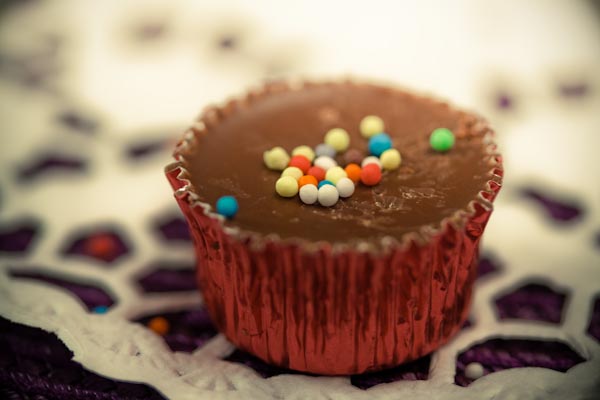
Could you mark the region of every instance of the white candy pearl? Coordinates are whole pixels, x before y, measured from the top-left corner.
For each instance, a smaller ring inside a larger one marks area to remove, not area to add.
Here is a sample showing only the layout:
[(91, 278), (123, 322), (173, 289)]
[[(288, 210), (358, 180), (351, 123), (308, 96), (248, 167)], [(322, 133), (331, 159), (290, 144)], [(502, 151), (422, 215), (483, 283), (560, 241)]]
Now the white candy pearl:
[(340, 179), (339, 179), (336, 185), (340, 197), (345, 198), (349, 197), (353, 194), (355, 190), (355, 186), (351, 179), (347, 178), (342, 178)]
[(369, 156), (365, 158), (364, 158), (360, 166), (364, 168), (367, 165), (373, 163), (378, 165), (381, 170), (382, 166), (381, 162), (378, 157), (374, 156)]
[(336, 204), (339, 198), (339, 194), (337, 188), (331, 185), (323, 185), (318, 191), (318, 199), (319, 203), (323, 206), (328, 207), (332, 206)]
[(337, 166), (338, 165), (336, 161), (332, 158), (327, 156), (318, 156), (314, 161), (314, 165), (319, 167), (326, 171), (333, 167)]
[(466, 366), (465, 371), (465, 376), (470, 379), (475, 380), (481, 378), (484, 374), (484, 370), (483, 365), (477, 362), (471, 362)]
[(313, 204), (317, 202), (318, 198), (318, 191), (319, 191), (315, 185), (310, 184), (306, 184), (300, 188), (299, 195), (300, 198), (303, 203), (308, 204)]

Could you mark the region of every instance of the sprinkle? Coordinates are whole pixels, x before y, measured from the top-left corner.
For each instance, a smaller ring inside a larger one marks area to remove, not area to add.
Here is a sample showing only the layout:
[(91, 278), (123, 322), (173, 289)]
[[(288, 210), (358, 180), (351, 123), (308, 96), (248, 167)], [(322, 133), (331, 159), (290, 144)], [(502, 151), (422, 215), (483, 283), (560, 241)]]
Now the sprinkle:
[(311, 175), (304, 175), (298, 180), (298, 184), (299, 188), (301, 188), (306, 185), (309, 184), (311, 184), (315, 186), (319, 183), (318, 182), (317, 178)]
[(370, 115), (363, 118), (360, 123), (359, 129), (363, 137), (369, 138), (379, 133), (383, 132), (385, 128), (383, 120), (379, 117), (374, 115)]
[(305, 174), (307, 173), (309, 168), (310, 168), (311, 164), (310, 160), (306, 157), (302, 155), (294, 155), (289, 162), (289, 166), (297, 167), (298, 168)]
[(227, 218), (231, 218), (235, 216), (239, 208), (237, 200), (232, 196), (222, 196), (217, 200), (216, 205), (217, 213)]
[(264, 152), (263, 157), (264, 163), (269, 169), (282, 171), (287, 167), (290, 160), (288, 153), (282, 147), (278, 146)]
[(316, 186), (312, 184), (308, 184), (301, 187), (299, 193), (300, 198), (303, 203), (308, 204), (313, 204), (317, 202), (318, 198), (318, 191), (317, 186)]
[(314, 161), (314, 165), (319, 167), (323, 169), (325, 171), (329, 170), (329, 169), (338, 165), (336, 161), (332, 158), (327, 156), (318, 156)]
[(334, 148), (338, 152), (344, 152), (348, 147), (350, 142), (350, 138), (346, 130), (339, 128), (333, 128), (326, 133), (324, 140), (324, 142)]
[(278, 179), (276, 183), (276, 191), (280, 196), (285, 197), (291, 197), (295, 196), (298, 192), (298, 184), (297, 180), (290, 176), (286, 176)]
[(307, 175), (309, 175), (314, 176), (317, 180), (318, 181), (325, 179), (325, 176), (326, 172), (323, 168), (316, 166), (312, 166), (308, 171)]
[(391, 139), (389, 135), (385, 133), (378, 133), (370, 138), (369, 143), (369, 150), (372, 155), (379, 156), (386, 150), (392, 148), (392, 143)]
[(445, 128), (437, 128), (431, 133), (430, 140), (430, 144), (433, 149), (438, 152), (445, 152), (449, 150), (453, 147), (455, 141), (454, 134), (449, 129)]
[(313, 161), (315, 157), (315, 153), (311, 147), (304, 145), (302, 145), (297, 147), (292, 150), (292, 156), (298, 155), (302, 155), (304, 156), (311, 162)]
[(465, 371), (465, 376), (470, 379), (475, 380), (483, 376), (484, 374), (484, 368), (481, 363), (475, 362), (471, 362), (466, 366)]
[(315, 153), (317, 157), (321, 156), (325, 156), (333, 158), (336, 154), (336, 150), (331, 146), (327, 144), (323, 143), (318, 145), (317, 145), (315, 149)]
[(383, 170), (395, 170), (400, 166), (401, 162), (401, 156), (398, 150), (394, 149), (388, 149), (381, 154), (380, 159)]
[(329, 207), (335, 205), (339, 199), (339, 195), (338, 191), (335, 186), (331, 185), (325, 185), (318, 189), (318, 201), (322, 206)]
[(300, 168), (292, 166), (293, 167), (288, 167), (282, 172), (281, 176), (290, 176), (298, 180), (304, 175), (302, 170)]
[(381, 170), (376, 164), (372, 163), (363, 167), (361, 173), (361, 179), (362, 183), (368, 186), (373, 186), (380, 182), (381, 178)]
[(335, 186), (332, 181), (327, 180), (323, 180), (318, 183), (318, 187), (319, 189), (324, 186), (326, 185), (330, 185)]
[(352, 180), (346, 177), (343, 177), (345, 178), (341, 178), (336, 184), (336, 187), (339, 193), (339, 197), (345, 198), (349, 197), (354, 193), (355, 187), (355, 186)]
[(336, 166), (331, 168), (327, 171), (325, 179), (335, 184), (342, 178), (348, 177), (344, 169), (338, 166)]
[(356, 183), (361, 180), (360, 179), (361, 167), (357, 164), (353, 163), (349, 163), (344, 169), (346, 173), (348, 178), (349, 178), (355, 183)]
[(161, 336), (163, 336), (169, 332), (170, 326), (168, 320), (163, 317), (154, 317), (149, 321), (147, 325), (150, 329), (156, 333)]
[(358, 164), (362, 161), (363, 157), (362, 153), (359, 150), (355, 149), (350, 149), (344, 153), (344, 161), (348, 164), (353, 163)]
[(108, 307), (105, 305), (100, 305), (93, 308), (92, 311), (97, 314), (104, 314), (108, 311)]
[(369, 164), (375, 164), (379, 167), (381, 168), (382, 167), (381, 162), (378, 157), (372, 156), (368, 156), (363, 160), (361, 164), (362, 168)]

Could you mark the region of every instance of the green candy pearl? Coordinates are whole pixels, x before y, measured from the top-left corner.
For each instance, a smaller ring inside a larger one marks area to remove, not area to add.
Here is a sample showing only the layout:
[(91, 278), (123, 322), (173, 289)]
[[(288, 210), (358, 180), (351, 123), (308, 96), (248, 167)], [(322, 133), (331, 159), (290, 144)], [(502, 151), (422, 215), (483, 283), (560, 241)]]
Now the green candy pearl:
[(438, 152), (445, 152), (449, 150), (453, 147), (455, 140), (454, 133), (453, 135), (452, 131), (446, 128), (436, 128), (432, 133), (430, 137), (430, 144), (433, 149)]

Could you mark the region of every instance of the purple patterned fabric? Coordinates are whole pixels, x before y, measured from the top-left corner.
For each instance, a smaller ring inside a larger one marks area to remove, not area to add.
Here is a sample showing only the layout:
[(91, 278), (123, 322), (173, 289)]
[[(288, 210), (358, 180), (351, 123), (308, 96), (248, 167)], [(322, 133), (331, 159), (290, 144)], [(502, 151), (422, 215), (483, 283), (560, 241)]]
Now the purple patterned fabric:
[(521, 193), (524, 197), (535, 202), (545, 210), (548, 216), (555, 220), (555, 221), (564, 223), (573, 221), (582, 216), (583, 210), (579, 204), (573, 203), (569, 203), (556, 199), (533, 188), (526, 188), (521, 190)]
[(560, 323), (562, 317), (562, 313), (566, 298), (566, 293), (557, 292), (544, 285), (532, 283), (521, 287), (503, 296), (496, 299), (495, 303), (498, 311), (498, 315), (500, 319), (522, 319), (543, 321), (553, 323)]
[(502, 110), (507, 110), (513, 108), (514, 104), (514, 100), (506, 93), (499, 93), (496, 98), (496, 107)]
[(383, 383), (388, 383), (403, 380), (427, 380), (429, 375), (430, 357), (426, 356), (401, 365), (397, 367), (377, 372), (358, 375), (353, 375), (351, 378), (352, 385), (364, 390), (376, 385)]
[(483, 343), (475, 345), (458, 356), (455, 383), (461, 386), (467, 386), (473, 381), (465, 376), (465, 367), (472, 362), (480, 363), (484, 369), (484, 375), (510, 368), (529, 367), (536, 367), (549, 368), (557, 371), (564, 372), (576, 365), (586, 360), (563, 342), (549, 342), (534, 340), (504, 339), (492, 339)]
[(74, 172), (79, 173), (84, 172), (88, 166), (87, 160), (71, 155), (49, 154), (36, 159), (36, 160), (25, 166), (18, 171), (17, 176), (18, 180), (25, 182), (31, 181), (43, 175), (58, 171), (63, 172)]
[(600, 341), (600, 295), (595, 298), (589, 325), (588, 326), (587, 332), (597, 340)]
[(559, 92), (562, 97), (569, 98), (581, 98), (586, 96), (591, 90), (590, 86), (585, 82), (577, 82), (575, 83), (567, 83), (559, 85)]
[(71, 129), (71, 130), (85, 134), (94, 134), (98, 128), (99, 123), (95, 120), (80, 113), (73, 110), (68, 110), (61, 113), (57, 116), (57, 120), (63, 125)]
[(88, 257), (102, 262), (107, 266), (126, 254), (131, 251), (129, 243), (125, 239), (124, 233), (116, 229), (106, 228), (108, 229), (99, 229), (91, 233), (86, 232), (77, 234), (63, 250), (62, 254), (68, 256), (78, 255)]
[(110, 295), (101, 288), (87, 284), (80, 283), (47, 275), (38, 271), (34, 268), (28, 269), (23, 269), (19, 268), (10, 270), (10, 276), (17, 278), (28, 279), (45, 282), (49, 284), (58, 286), (68, 291), (80, 299), (90, 311), (99, 306), (111, 307), (115, 302)]
[(101, 400), (133, 400), (137, 399), (154, 400), (165, 399), (162, 395), (154, 389), (146, 385), (112, 380), (90, 372), (72, 360), (73, 355), (55, 335), (42, 330), (14, 323), (0, 317), (0, 398), (20, 400), (65, 400), (69, 399), (78, 400), (96, 399)]
[(148, 271), (145, 275), (138, 279), (138, 283), (142, 287), (143, 291), (148, 293), (155, 292), (184, 291), (190, 291), (197, 290), (195, 271), (193, 264), (187, 265), (180, 265), (175, 268), (171, 265), (167, 265), (166, 261), (159, 261), (143, 270)]
[(173, 216), (168, 216), (160, 220), (156, 223), (155, 228), (157, 231), (165, 241), (180, 242), (190, 242), (191, 238), (187, 224), (184, 218), (179, 215)]
[(252, 355), (237, 349), (223, 360), (238, 363), (245, 365), (251, 368), (264, 378), (267, 378), (283, 374), (299, 374), (299, 372), (278, 367), (271, 365)]
[(32, 220), (24, 220), (5, 226), (0, 226), (0, 252), (15, 253), (23, 253), (29, 250), (29, 249), (40, 229), (40, 224)]
[(170, 150), (169, 146), (170, 142), (165, 139), (158, 139), (160, 140), (148, 141), (137, 143), (131, 144), (126, 150), (126, 154), (129, 159), (136, 161), (153, 155), (157, 153), (166, 151), (168, 149)]
[(211, 338), (218, 333), (211, 321), (206, 310), (202, 309), (193, 309), (191, 310), (158, 314), (145, 316), (136, 320), (136, 321), (146, 326), (153, 317), (164, 317), (169, 323), (169, 329), (164, 337), (166, 344), (174, 351), (178, 351), (191, 352), (201, 347)]
[(484, 276), (494, 272), (498, 272), (502, 268), (500, 262), (492, 255), (484, 255), (480, 257), (478, 268), (478, 279)]

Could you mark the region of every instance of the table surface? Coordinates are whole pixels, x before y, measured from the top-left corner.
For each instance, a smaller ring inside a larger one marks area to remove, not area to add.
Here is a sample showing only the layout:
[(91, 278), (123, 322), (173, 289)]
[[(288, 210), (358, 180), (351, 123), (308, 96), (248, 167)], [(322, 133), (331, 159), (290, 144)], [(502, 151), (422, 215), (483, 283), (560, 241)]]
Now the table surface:
[[(593, 398), (600, 390), (600, 190), (596, 151), (600, 146), (600, 20), (588, 2), (505, 2), (396, 2), (373, 1), (366, 5), (309, 1), (294, 6), (278, 2), (136, 1), (50, 1), (3, 2), (0, 6), (0, 340), (0, 396), (7, 398), (210, 399), (256, 398), (261, 399), (390, 399)], [(437, 352), (405, 365), (376, 373), (339, 377), (310, 376), (270, 366), (235, 348), (218, 333), (208, 317), (194, 283), (194, 258), (189, 234), (162, 172), (175, 141), (203, 105), (237, 94), (266, 79), (302, 76), (337, 76), (347, 73), (381, 79), (438, 95), (485, 115), (496, 128), (506, 167), (505, 185), (485, 235), (471, 316), (459, 334)], [(483, 377), (471, 380), (464, 371), (471, 362), (482, 366)]]

